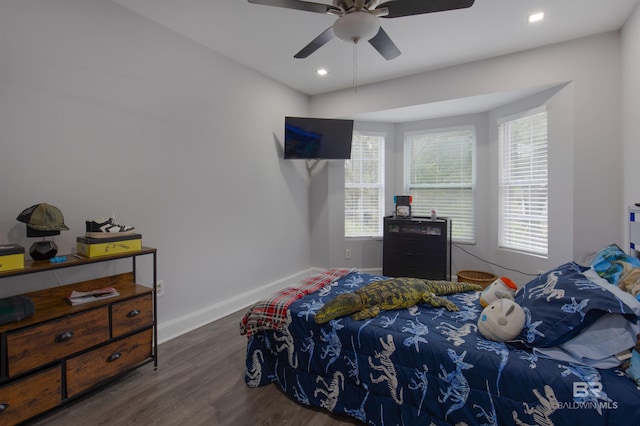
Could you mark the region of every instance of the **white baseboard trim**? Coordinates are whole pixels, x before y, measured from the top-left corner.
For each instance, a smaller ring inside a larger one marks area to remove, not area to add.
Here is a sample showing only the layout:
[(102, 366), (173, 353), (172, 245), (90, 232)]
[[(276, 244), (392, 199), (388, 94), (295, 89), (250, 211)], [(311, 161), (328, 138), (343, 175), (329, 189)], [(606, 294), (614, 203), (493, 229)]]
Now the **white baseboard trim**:
[(322, 268), (310, 268), (303, 271), (264, 285), (252, 290), (245, 292), (183, 316), (171, 320), (165, 321), (160, 320), (158, 327), (158, 344), (162, 343), (217, 320), (244, 308), (247, 308), (260, 299), (269, 295), (288, 286), (294, 285), (304, 278), (312, 274), (322, 271)]

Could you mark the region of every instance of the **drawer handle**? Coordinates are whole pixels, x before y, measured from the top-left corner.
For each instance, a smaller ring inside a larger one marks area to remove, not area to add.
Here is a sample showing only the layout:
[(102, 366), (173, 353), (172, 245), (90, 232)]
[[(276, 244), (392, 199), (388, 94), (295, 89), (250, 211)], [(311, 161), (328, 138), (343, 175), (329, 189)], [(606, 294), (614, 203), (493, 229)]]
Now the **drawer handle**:
[(0, 403), (0, 413), (4, 411), (9, 408), (9, 404), (2, 403), (1, 405)]
[(130, 311), (127, 315), (127, 317), (130, 318), (134, 317), (140, 314), (140, 311), (136, 309), (132, 311)]
[(117, 352), (115, 352), (107, 358), (107, 362), (112, 362), (117, 360), (121, 357), (121, 353)]
[(72, 331), (68, 331), (55, 337), (55, 342), (63, 342), (68, 340), (72, 338), (74, 334)]

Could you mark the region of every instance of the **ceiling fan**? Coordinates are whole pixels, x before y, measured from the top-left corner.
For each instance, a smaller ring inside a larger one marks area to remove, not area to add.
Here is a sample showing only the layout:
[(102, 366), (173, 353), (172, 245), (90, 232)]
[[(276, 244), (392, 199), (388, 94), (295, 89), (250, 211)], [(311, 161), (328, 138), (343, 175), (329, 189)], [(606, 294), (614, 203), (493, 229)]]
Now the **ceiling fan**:
[(400, 51), (380, 25), (379, 18), (393, 18), (459, 9), (471, 7), (476, 0), (334, 0), (331, 5), (300, 0), (247, 0), (251, 3), (287, 8), (317, 13), (330, 14), (338, 17), (333, 26), (327, 29), (296, 54), (294, 58), (306, 58), (318, 49), (335, 37), (348, 42), (358, 43), (361, 39), (367, 40), (385, 59), (390, 60), (400, 55)]

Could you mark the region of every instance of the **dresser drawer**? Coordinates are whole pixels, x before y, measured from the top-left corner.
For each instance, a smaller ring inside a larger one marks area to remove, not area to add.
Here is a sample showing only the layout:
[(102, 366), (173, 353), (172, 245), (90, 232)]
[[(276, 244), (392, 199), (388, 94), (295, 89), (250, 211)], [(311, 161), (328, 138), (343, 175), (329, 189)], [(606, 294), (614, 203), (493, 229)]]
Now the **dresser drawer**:
[(0, 424), (5, 425), (15, 424), (53, 408), (61, 403), (61, 367), (60, 365), (29, 377), (4, 386), (0, 388)]
[(149, 329), (124, 339), (111, 343), (79, 356), (71, 358), (66, 362), (66, 369), (67, 397), (72, 397), (107, 379), (134, 367), (152, 356), (152, 330)]
[(10, 377), (51, 362), (109, 340), (109, 327), (108, 306), (99, 308), (76, 314), (42, 324), (16, 332), (8, 333), (7, 340), (8, 373)]
[(420, 253), (427, 253), (435, 251), (442, 252), (446, 249), (446, 240), (439, 238), (433, 238), (429, 236), (421, 237), (415, 237), (413, 236), (401, 238), (394, 236), (385, 238), (383, 245), (388, 250), (419, 254)]
[(405, 255), (393, 253), (385, 255), (383, 262), (383, 275), (395, 277), (402, 276), (438, 280), (443, 280), (447, 279), (446, 272), (446, 260), (443, 256), (413, 255)]
[(112, 312), (112, 331), (113, 337), (118, 337), (123, 335), (140, 329), (153, 324), (153, 313), (152, 294), (143, 296), (121, 302), (115, 303), (111, 306)]

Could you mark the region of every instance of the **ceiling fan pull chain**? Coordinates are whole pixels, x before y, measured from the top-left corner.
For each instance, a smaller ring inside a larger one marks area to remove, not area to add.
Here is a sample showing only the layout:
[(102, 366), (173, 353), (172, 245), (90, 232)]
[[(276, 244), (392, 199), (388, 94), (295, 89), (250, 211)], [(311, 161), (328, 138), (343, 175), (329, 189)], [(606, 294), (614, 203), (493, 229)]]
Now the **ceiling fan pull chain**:
[(358, 93), (357, 92), (357, 45), (357, 41), (354, 41), (353, 46), (353, 84), (354, 92)]

